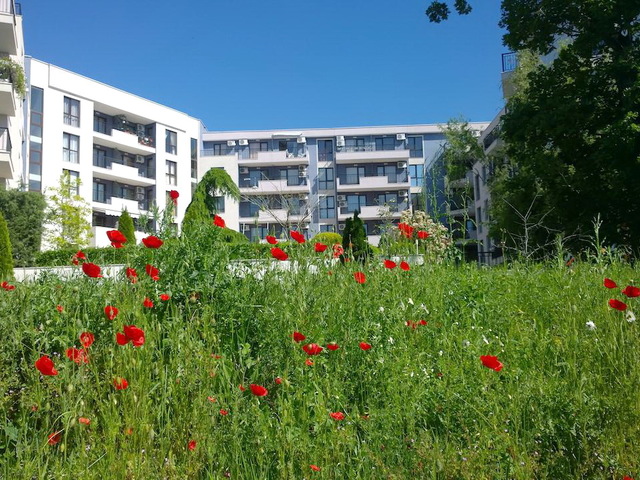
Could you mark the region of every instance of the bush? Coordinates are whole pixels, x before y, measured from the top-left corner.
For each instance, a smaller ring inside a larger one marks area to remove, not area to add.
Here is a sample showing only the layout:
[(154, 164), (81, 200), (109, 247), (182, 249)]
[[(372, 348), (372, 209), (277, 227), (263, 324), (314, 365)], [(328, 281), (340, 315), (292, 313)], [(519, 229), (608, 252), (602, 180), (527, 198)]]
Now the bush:
[[(120, 264), (127, 263), (127, 260), (144, 251), (145, 247), (140, 246), (136, 246), (133, 254), (131, 248), (125, 248), (117, 249), (113, 247), (91, 248), (81, 249), (86, 254), (88, 261), (99, 265)], [(46, 266), (68, 266), (72, 264), (72, 258), (78, 249), (60, 249), (58, 250), (50, 250), (42, 252), (36, 257), (35, 266), (43, 267)]]
[(26, 192), (15, 190), (0, 190), (0, 211), (3, 215), (7, 223), (13, 255), (14, 265), (19, 267), (34, 265), (36, 257), (40, 251), (42, 238), (44, 214), (46, 203), (43, 196), (37, 192)]
[(352, 218), (346, 220), (342, 244), (346, 255), (351, 255), (354, 259), (364, 263), (372, 254), (371, 248), (366, 239), (366, 234), (363, 222), (359, 217), (359, 213), (357, 210)]
[(0, 214), (0, 280), (13, 279), (13, 261), (12, 257), (11, 246), (7, 224), (1, 213)]
[(315, 235), (310, 241), (312, 243), (319, 242), (327, 245), (342, 244), (342, 237), (340, 234), (333, 232), (322, 232)]

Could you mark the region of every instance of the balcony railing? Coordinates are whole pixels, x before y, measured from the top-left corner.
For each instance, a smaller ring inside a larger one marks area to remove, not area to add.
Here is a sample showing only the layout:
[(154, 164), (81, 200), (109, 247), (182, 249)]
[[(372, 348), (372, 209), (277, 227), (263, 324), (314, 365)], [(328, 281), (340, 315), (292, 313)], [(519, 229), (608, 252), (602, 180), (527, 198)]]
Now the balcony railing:
[(483, 146), (485, 150), (490, 147), (493, 142), (498, 138), (499, 138), (501, 130), (501, 123), (498, 123), (491, 131), (483, 140)]
[[(363, 145), (353, 145), (337, 146), (337, 152), (345, 152), (349, 153), (360, 152), (383, 151), (390, 151), (397, 150), (394, 145), (389, 145), (381, 144), (383, 145), (372, 143), (367, 143)], [(403, 147), (401, 150), (407, 149)]]
[(408, 182), (408, 177), (406, 172), (399, 174), (376, 175), (368, 176), (363, 176), (355, 174), (348, 174), (343, 176), (339, 176), (341, 186), (342, 185), (356, 185), (360, 184), (360, 180), (365, 178), (378, 177), (387, 177), (388, 183), (403, 183)]
[(4, 127), (0, 127), (0, 151), (11, 152), (12, 148), (11, 140), (8, 128)]
[(14, 14), (18, 15), (22, 15), (21, 4), (17, 3), (12, 0), (0, 0), (0, 13)]
[(123, 166), (133, 168), (138, 170), (138, 176), (146, 178), (154, 178), (154, 174), (153, 169), (147, 167), (134, 161), (130, 162), (124, 162), (119, 158), (107, 156), (102, 157), (98, 157), (94, 155), (93, 161), (93, 165), (100, 168), (113, 169), (112, 165), (114, 164)]
[(511, 72), (517, 68), (518, 64), (517, 54), (514, 52), (507, 53), (502, 53), (502, 73)]

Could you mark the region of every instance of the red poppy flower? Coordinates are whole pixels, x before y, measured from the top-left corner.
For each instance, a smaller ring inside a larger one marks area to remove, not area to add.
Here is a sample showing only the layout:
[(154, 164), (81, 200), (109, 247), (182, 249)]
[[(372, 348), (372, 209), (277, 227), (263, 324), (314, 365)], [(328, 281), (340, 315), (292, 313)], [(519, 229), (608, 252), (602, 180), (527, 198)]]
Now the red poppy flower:
[(636, 286), (634, 286), (628, 285), (630, 286), (626, 286), (622, 291), (622, 294), (630, 298), (640, 297), (640, 288)]
[(129, 341), (129, 339), (123, 333), (117, 332), (116, 335), (116, 340), (119, 345), (126, 345)]
[(145, 298), (143, 302), (143, 306), (147, 308), (152, 308), (154, 305), (153, 301), (150, 298), (146, 297)]
[(121, 377), (116, 377), (113, 381), (113, 385), (116, 390), (122, 390), (127, 389), (129, 385), (127, 380), (125, 378)]
[(318, 242), (316, 243), (315, 244), (315, 252), (320, 253), (324, 252), (328, 248), (327, 245), (326, 245), (322, 243)]
[(335, 351), (339, 349), (340, 348), (338, 344), (334, 343), (330, 343), (326, 345), (326, 348), (331, 351)]
[(274, 381), (275, 381), (276, 384), (280, 385), (282, 383), (282, 379), (280, 377), (276, 377)]
[(624, 480), (634, 480), (632, 477), (628, 476), (624, 476), (623, 479)]
[(288, 255), (281, 249), (278, 247), (273, 247), (275, 248), (271, 248), (271, 253), (274, 258), (283, 261), (288, 259)]
[(339, 244), (334, 244), (332, 248), (333, 252), (333, 257), (336, 258), (337, 258), (344, 254), (344, 248)]
[(306, 339), (306, 336), (301, 333), (297, 331), (294, 331), (292, 335), (293, 340), (296, 342), (300, 342)]
[(274, 245), (278, 243), (278, 241), (275, 236), (267, 235), (265, 238), (268, 243)]
[(88, 358), (84, 349), (78, 349), (74, 347), (66, 349), (66, 356), (71, 360), (77, 364), (88, 363)]
[(159, 280), (159, 269), (149, 264), (147, 264), (146, 263), (145, 270), (148, 276), (152, 278), (152, 280), (157, 281)]
[(405, 271), (409, 271), (410, 270), (410, 266), (409, 265), (406, 261), (402, 261), (400, 264), (400, 268)]
[(86, 261), (86, 256), (83, 251), (79, 251), (75, 253), (72, 258), (72, 262), (74, 265), (78, 265), (80, 260)]
[(623, 302), (620, 301), (616, 299), (610, 299), (608, 303), (611, 308), (621, 311), (623, 311), (627, 309), (627, 305)]
[(302, 346), (302, 349), (309, 355), (317, 355), (321, 353), (323, 349), (323, 348), (317, 344), (313, 343), (312, 343)]
[(330, 415), (330, 417), (337, 421), (341, 421), (344, 420), (345, 416), (346, 415), (342, 412), (331, 412)]
[(503, 363), (499, 362), (497, 356), (485, 355), (479, 357), (482, 363), (485, 367), (489, 368), (497, 372), (501, 371), (503, 367)]
[(192, 440), (188, 442), (188, 448), (190, 451), (194, 451), (196, 448), (197, 442), (194, 440)]
[(110, 230), (106, 232), (106, 233), (110, 242), (114, 243), (118, 243), (122, 244), (127, 242), (127, 238), (118, 230)]
[(63, 313), (64, 309), (65, 308), (61, 305), (57, 305), (56, 308), (59, 313)]
[(372, 348), (373, 347), (369, 344), (365, 342), (360, 342), (359, 344), (359, 348), (360, 348), (365, 351), (366, 351)]
[(58, 431), (53, 433), (48, 436), (48, 444), (51, 445), (55, 445), (60, 442), (60, 441), (62, 437), (62, 431)]
[(107, 305), (104, 309), (105, 314), (109, 320), (114, 320), (118, 314), (119, 312), (118, 308), (114, 307), (110, 305)]
[(161, 294), (159, 297), (161, 301), (168, 301), (170, 298), (171, 297), (167, 294)]
[(142, 242), (147, 248), (156, 249), (160, 248), (163, 244), (164, 242), (160, 239), (153, 235), (148, 236), (142, 239)]
[(417, 327), (417, 326), (416, 322), (412, 321), (406, 321), (405, 324), (407, 326), (413, 328), (411, 329), (416, 329)]
[(137, 271), (133, 268), (127, 267), (126, 270), (126, 274), (127, 278), (132, 282), (130, 283), (136, 283), (137, 281), (137, 276), (138, 278)]
[(85, 425), (90, 425), (91, 421), (89, 418), (83, 417), (79, 417), (78, 422)]
[(98, 265), (91, 263), (87, 262), (82, 264), (82, 269), (84, 273), (88, 276), (92, 278), (100, 278), (102, 277), (101, 273), (101, 269)]
[(14, 285), (10, 285), (8, 282), (4, 281), (0, 285), (0, 287), (6, 290), (6, 291), (10, 291), (15, 290), (15, 286)]
[(312, 469), (310, 470), (317, 471), (321, 471), (321, 468), (316, 465), (312, 464), (308, 466)]
[(364, 273), (359, 271), (354, 273), (354, 278), (356, 282), (360, 284), (364, 284), (366, 281), (366, 277)]
[(403, 236), (409, 238), (413, 235), (414, 229), (413, 227), (405, 223), (398, 223), (398, 228)]
[(175, 206), (176, 204), (177, 206), (177, 200), (179, 197), (179, 192), (175, 190), (171, 190), (169, 193), (169, 195)]
[[(142, 346), (145, 342), (145, 334), (143, 330), (139, 328), (134, 325), (124, 325), (123, 328), (124, 336), (126, 340), (125, 344), (121, 343), (122, 339), (123, 338), (117, 339), (118, 343), (122, 345), (127, 344), (130, 340), (135, 347)], [(116, 335), (122, 335), (121, 333)]]
[(605, 278), (603, 283), (605, 287), (609, 289), (613, 289), (617, 287), (617, 283), (609, 278)]
[(243, 392), (247, 389), (241, 384), (239, 385), (239, 389)]
[(428, 238), (430, 235), (428, 232), (424, 231), (418, 231), (417, 235), (419, 239), (423, 240)]
[(80, 341), (85, 348), (89, 347), (93, 344), (95, 339), (93, 334), (89, 332), (82, 332), (79, 337)]
[(301, 244), (306, 242), (304, 235), (296, 231), (292, 230), (290, 233), (291, 238), (293, 238), (296, 242)]
[(419, 321), (419, 324), (423, 326), (425, 326), (429, 323), (425, 320), (423, 319)]
[(264, 387), (259, 385), (254, 384), (250, 384), (251, 392), (256, 396), (265, 396), (268, 394), (268, 390)]
[(221, 409), (220, 409), (219, 413), (223, 416), (227, 416), (229, 412), (227, 411), (229, 410)]
[(388, 259), (384, 261), (384, 267), (388, 269), (392, 269), (396, 267), (396, 263)]
[(35, 363), (35, 367), (39, 370), (41, 374), (48, 376), (53, 376), (58, 375), (58, 371), (55, 369), (53, 361), (47, 356), (41, 356)]
[(213, 224), (221, 228), (225, 228), (226, 226), (226, 224), (223, 218), (216, 214), (214, 217)]
[(307, 358), (305, 362), (306, 365), (309, 366), (313, 366), (314, 364), (314, 362), (309, 358)]

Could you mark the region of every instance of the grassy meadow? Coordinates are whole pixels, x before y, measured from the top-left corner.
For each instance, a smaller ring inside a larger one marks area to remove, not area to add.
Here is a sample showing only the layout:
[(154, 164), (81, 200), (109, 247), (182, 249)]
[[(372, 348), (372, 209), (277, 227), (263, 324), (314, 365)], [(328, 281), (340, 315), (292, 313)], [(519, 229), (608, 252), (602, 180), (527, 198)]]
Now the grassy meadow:
[[(504, 266), (488, 269), (471, 264), (436, 264), (386, 269), (381, 258), (366, 264), (330, 264), (331, 251), (317, 254), (309, 244), (285, 249), (301, 266), (295, 271), (262, 269), (258, 274), (229, 269), (228, 250), (217, 241), (215, 229), (131, 256), (129, 265), (137, 270), (138, 280), (90, 278), (81, 271), (69, 281), (51, 275), (0, 293), (0, 414), (0, 478), (13, 479), (113, 478), (122, 479), (617, 479), (640, 474), (640, 327), (627, 312), (640, 309), (640, 298), (625, 298), (620, 289), (640, 282), (639, 269), (615, 262)], [(144, 332), (144, 345), (118, 344), (116, 334), (139, 341), (141, 334), (126, 336), (124, 326), (134, 325)], [(90, 331), (96, 341), (71, 360), (66, 353), (70, 347), (83, 348), (79, 336)], [(41, 356), (50, 356), (58, 375), (42, 375), (34, 364)], [(479, 358), (494, 355), (504, 368), (488, 369)], [(627, 303), (626, 313), (609, 307), (609, 298)], [(308, 355), (302, 347), (314, 343), (324, 348), (317, 355)], [(158, 281), (145, 274), (146, 263), (159, 268)], [(114, 306), (119, 312), (111, 321), (103, 309)], [(617, 281), (617, 288), (604, 288), (604, 277)], [(354, 281), (357, 270), (366, 274), (364, 284)], [(266, 256), (261, 265), (279, 262)], [(293, 332), (307, 337), (296, 343)], [(334, 341), (338, 350), (326, 348)]]

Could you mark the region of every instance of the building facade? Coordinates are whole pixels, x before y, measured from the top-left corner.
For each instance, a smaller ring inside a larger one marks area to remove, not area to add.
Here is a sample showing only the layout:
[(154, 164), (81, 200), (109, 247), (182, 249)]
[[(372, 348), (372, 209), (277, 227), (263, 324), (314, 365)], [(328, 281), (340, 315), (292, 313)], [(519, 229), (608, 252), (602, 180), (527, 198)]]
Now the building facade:
[[(263, 239), (267, 234), (286, 236), (288, 229), (297, 229), (310, 237), (319, 232), (342, 232), (347, 219), (357, 210), (365, 225), (369, 242), (376, 245), (380, 239), (381, 225), (398, 220), (404, 209), (425, 209), (425, 172), (444, 142), (444, 136), (439, 125), (391, 126), (220, 132), (203, 132), (199, 175), (211, 168), (224, 168), (241, 189), (241, 202), (235, 202), (227, 198), (219, 202), (219, 209), (229, 227), (244, 233), (251, 240)], [(479, 129), (487, 124), (474, 124)]]
[(135, 218), (148, 214), (155, 206), (162, 211), (168, 204), (168, 192), (175, 189), (180, 194), (174, 219), (176, 224), (180, 223), (191, 197), (192, 182), (196, 182), (197, 172), (198, 146), (203, 128), (199, 120), (183, 113), (47, 63), (27, 57), (25, 61), (29, 94), (26, 100), (27, 120), (24, 125), (26, 136), (22, 180), (29, 190), (46, 194), (48, 188), (57, 187), (63, 172), (81, 180), (78, 193), (90, 203), (92, 210), (93, 246), (109, 245), (105, 232), (116, 227), (118, 218), (125, 208)]
[(23, 69), (24, 61), (24, 43), (22, 26), (21, 5), (11, 0), (0, 0), (0, 187), (18, 187), (23, 160), (22, 151), (23, 129), (23, 97), (20, 91), (25, 89)]

